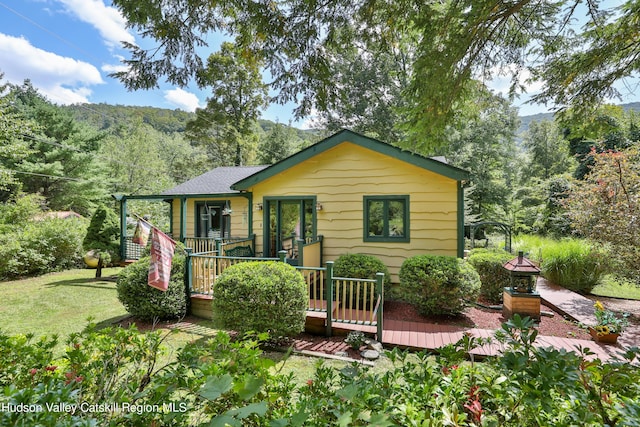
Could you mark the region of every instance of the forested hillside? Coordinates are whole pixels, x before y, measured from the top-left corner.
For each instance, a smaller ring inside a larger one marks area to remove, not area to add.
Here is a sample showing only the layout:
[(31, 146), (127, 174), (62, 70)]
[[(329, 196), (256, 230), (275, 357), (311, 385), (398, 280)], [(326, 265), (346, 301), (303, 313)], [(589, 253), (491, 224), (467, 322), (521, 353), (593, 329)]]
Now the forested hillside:
[[(188, 122), (196, 118), (195, 113), (190, 113), (177, 109), (173, 110), (147, 106), (135, 106), (101, 104), (80, 104), (60, 107), (70, 112), (77, 121), (86, 123), (99, 130), (107, 130), (128, 123), (138, 122), (147, 124), (162, 133), (185, 132)], [(313, 139), (318, 131), (298, 129), (282, 124), (284, 126), (294, 132), (296, 137), (301, 141)], [(278, 123), (268, 120), (258, 119), (258, 133), (269, 134)]]

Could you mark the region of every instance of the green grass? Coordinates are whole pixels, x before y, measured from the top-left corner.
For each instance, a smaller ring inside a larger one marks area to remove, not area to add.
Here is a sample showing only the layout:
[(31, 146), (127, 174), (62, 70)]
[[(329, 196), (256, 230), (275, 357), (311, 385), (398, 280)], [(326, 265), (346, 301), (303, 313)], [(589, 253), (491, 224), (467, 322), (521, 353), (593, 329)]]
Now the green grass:
[[(37, 336), (48, 335), (58, 335), (59, 340), (58, 350), (62, 352), (66, 337), (72, 333), (81, 332), (87, 325), (89, 316), (99, 327), (107, 327), (129, 316), (117, 297), (116, 285), (113, 280), (104, 280), (119, 273), (120, 268), (103, 269), (103, 279), (94, 278), (95, 270), (87, 269), (70, 270), (37, 277), (14, 281), (0, 282), (0, 329), (8, 335), (33, 333)], [(160, 322), (154, 328), (170, 335), (164, 342), (165, 350), (161, 358), (162, 363), (174, 360), (178, 352), (185, 344), (193, 342), (205, 342), (219, 330), (218, 326), (212, 321), (200, 319), (193, 323), (185, 324), (172, 332), (170, 326), (174, 325), (176, 321)], [(264, 355), (277, 362), (276, 369), (284, 373), (292, 372), (301, 384), (312, 378), (318, 359), (312, 357), (292, 355), (285, 360), (284, 353), (268, 352)], [(350, 364), (346, 362), (333, 361), (324, 362), (339, 369)], [(384, 369), (385, 364), (377, 363), (375, 369)]]
[(105, 279), (118, 273), (119, 268), (103, 268), (103, 278), (95, 279), (95, 270), (87, 269), (70, 270), (38, 277), (0, 283), (0, 329), (9, 334), (57, 335), (62, 338), (72, 333), (82, 331), (88, 323), (87, 318), (91, 315), (99, 325), (105, 325), (118, 320), (128, 314), (117, 298), (116, 283)]
[(630, 282), (618, 279), (612, 275), (608, 275), (592, 290), (591, 294), (604, 297), (621, 298), (635, 300), (640, 300), (640, 287)]

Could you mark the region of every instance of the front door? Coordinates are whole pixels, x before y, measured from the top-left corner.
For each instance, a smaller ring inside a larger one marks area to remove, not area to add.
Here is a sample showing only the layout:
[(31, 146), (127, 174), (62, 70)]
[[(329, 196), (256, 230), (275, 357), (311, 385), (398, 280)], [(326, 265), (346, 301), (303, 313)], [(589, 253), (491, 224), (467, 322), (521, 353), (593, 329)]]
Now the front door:
[(291, 259), (297, 259), (297, 239), (308, 241), (316, 237), (316, 222), (315, 197), (302, 198), (275, 198), (266, 200), (266, 213), (267, 217), (265, 222), (267, 229), (264, 234), (269, 237), (266, 239), (265, 252), (269, 257), (277, 257), (280, 250), (287, 250), (287, 257)]

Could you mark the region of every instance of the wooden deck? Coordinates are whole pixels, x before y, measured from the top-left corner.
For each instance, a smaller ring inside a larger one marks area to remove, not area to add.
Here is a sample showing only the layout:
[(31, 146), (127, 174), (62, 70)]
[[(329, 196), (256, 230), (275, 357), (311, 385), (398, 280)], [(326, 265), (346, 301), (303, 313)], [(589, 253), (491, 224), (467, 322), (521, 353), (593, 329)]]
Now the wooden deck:
[[(414, 350), (422, 350), (437, 351), (440, 347), (457, 342), (466, 334), (482, 338), (493, 338), (495, 331), (475, 328), (393, 320), (384, 320), (382, 338), (376, 337), (386, 347), (396, 347)], [(560, 350), (578, 352), (578, 348), (588, 348), (600, 360), (607, 361), (623, 352), (626, 347), (640, 346), (640, 331), (627, 331), (621, 338), (618, 345), (606, 345), (587, 340), (548, 336), (538, 336), (534, 345), (541, 347), (550, 347)], [(590, 322), (593, 311), (593, 303), (584, 297), (568, 290), (548, 284), (544, 279), (538, 279), (538, 287), (543, 303), (578, 321)], [(376, 333), (376, 326), (356, 322), (352, 323), (334, 322), (332, 326), (334, 335), (345, 335), (350, 331), (361, 331), (374, 337)], [(476, 348), (471, 352), (474, 357), (498, 356), (504, 347), (494, 339), (492, 343)], [(326, 311), (307, 311), (308, 322), (316, 322), (317, 330), (324, 331), (322, 325), (326, 320)], [(210, 297), (200, 297), (194, 308), (205, 309), (204, 304), (210, 305)], [(314, 307), (326, 309), (321, 303)]]
[[(466, 334), (481, 338), (493, 338), (495, 331), (491, 330), (450, 326), (425, 323), (409, 322), (394, 320), (386, 320), (383, 325), (383, 332), (382, 343), (386, 346), (397, 347), (415, 350), (426, 350), (437, 351), (440, 347), (457, 342)], [(560, 350), (578, 352), (578, 348), (588, 348), (593, 352), (594, 356), (604, 361), (608, 360), (622, 351), (621, 347), (600, 344), (593, 341), (549, 336), (538, 336), (535, 342), (536, 347), (550, 347)], [(471, 354), (477, 357), (498, 356), (505, 347), (494, 339), (492, 343), (484, 345), (473, 350)]]

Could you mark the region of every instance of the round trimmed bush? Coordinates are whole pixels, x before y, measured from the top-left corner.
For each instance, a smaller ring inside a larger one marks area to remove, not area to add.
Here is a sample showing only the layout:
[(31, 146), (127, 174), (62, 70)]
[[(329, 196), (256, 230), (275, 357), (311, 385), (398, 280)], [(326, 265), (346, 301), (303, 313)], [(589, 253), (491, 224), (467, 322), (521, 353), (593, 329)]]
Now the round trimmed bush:
[(403, 263), (400, 270), (400, 290), (405, 301), (415, 304), (421, 314), (426, 315), (453, 315), (460, 314), (466, 306), (466, 301), (476, 301), (481, 287), (479, 275), (469, 263), (464, 260), (447, 256), (422, 255), (406, 259)]
[(227, 268), (216, 282), (213, 294), (213, 306), (214, 318), (225, 328), (243, 333), (251, 331), (258, 332), (269, 332), (272, 338), (297, 335), (304, 330), (308, 305), (307, 287), (303, 277), (294, 267), (285, 263), (253, 261), (240, 263)]
[(333, 276), (338, 277), (366, 279), (376, 279), (376, 273), (380, 272), (384, 274), (384, 285), (385, 299), (391, 296), (391, 289), (390, 274), (388, 269), (384, 263), (378, 258), (372, 255), (360, 254), (343, 254), (334, 261)]
[(146, 256), (122, 270), (118, 276), (117, 287), (118, 298), (130, 314), (144, 320), (181, 318), (186, 315), (187, 303), (184, 280), (184, 269), (185, 257), (182, 250), (177, 247), (173, 258), (169, 285), (166, 293), (148, 285), (148, 276), (150, 257)]
[(481, 281), (480, 295), (489, 301), (495, 303), (502, 303), (503, 289), (510, 285), (510, 273), (503, 266), (506, 262), (512, 259), (513, 255), (503, 250), (474, 249), (470, 253), (468, 261), (478, 273)]

